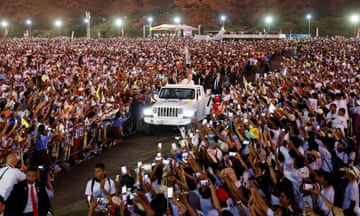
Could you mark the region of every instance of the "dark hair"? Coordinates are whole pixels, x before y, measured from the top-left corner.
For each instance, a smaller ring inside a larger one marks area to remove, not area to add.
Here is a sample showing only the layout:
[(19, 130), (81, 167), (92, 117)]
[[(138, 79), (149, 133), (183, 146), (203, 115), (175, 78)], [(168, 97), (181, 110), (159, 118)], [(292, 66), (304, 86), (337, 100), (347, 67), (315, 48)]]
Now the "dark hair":
[(27, 172), (38, 172), (38, 167), (34, 166), (32, 166), (28, 168)]
[(5, 203), (5, 202), (4, 198), (0, 195), (0, 203)]
[(37, 136), (38, 138), (39, 136), (44, 134), (45, 132), (45, 126), (41, 124), (40, 126), (39, 124)]
[(95, 169), (98, 168), (104, 170), (105, 170), (105, 165), (102, 163), (98, 163), (95, 165)]
[(233, 214), (228, 210), (224, 210), (221, 212), (221, 216), (233, 216)]
[(167, 201), (163, 193), (160, 193), (155, 196), (155, 197), (151, 202), (151, 208), (155, 211), (155, 215), (163, 215), (167, 210)]
[(345, 108), (339, 108), (338, 112), (339, 111), (340, 113), (340, 111), (345, 113), (346, 112)]
[(199, 190), (199, 192), (203, 199), (207, 199), (211, 198), (211, 189), (208, 187), (200, 187)]

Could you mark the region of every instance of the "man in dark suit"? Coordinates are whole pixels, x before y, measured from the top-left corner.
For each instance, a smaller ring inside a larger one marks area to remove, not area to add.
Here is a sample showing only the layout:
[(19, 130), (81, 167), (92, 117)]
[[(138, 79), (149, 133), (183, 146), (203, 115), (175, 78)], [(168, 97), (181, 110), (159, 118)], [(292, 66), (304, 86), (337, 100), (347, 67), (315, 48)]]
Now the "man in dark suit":
[(29, 168), (26, 174), (26, 180), (22, 181), (15, 185), (9, 197), (6, 201), (5, 216), (46, 216), (51, 209), (50, 201), (48, 196), (53, 196), (53, 189), (49, 178), (47, 185), (45, 183), (38, 181), (39, 177), (37, 168)]
[(174, 72), (170, 75), (172, 76), (168, 79), (168, 84), (177, 84), (177, 74), (178, 73)]
[(217, 71), (216, 73), (216, 77), (214, 79), (212, 85), (213, 83), (212, 88), (212, 92), (213, 94), (217, 94), (221, 95), (222, 94), (223, 82), (223, 78), (220, 72), (221, 71)]

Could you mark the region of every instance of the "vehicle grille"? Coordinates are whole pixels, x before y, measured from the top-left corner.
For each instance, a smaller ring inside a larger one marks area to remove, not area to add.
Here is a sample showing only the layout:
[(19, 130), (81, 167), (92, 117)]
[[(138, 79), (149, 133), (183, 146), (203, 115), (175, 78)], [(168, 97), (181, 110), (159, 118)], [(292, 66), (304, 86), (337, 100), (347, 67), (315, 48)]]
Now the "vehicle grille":
[(158, 107), (157, 109), (157, 113), (159, 117), (178, 117), (179, 111), (180, 113), (180, 108), (168, 107)]

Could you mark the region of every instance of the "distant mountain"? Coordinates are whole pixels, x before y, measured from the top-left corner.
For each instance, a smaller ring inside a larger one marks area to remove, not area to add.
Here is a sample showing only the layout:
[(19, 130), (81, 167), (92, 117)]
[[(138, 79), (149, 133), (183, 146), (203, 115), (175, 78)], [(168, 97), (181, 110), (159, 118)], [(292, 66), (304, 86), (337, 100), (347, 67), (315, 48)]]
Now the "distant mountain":
[(110, 21), (117, 16), (126, 17), (128, 25), (127, 28), (134, 34), (140, 34), (143, 23), (146, 23), (146, 16), (152, 15), (155, 19), (154, 24), (166, 23), (171, 22), (174, 16), (177, 15), (181, 17), (183, 23), (189, 24), (195, 26), (201, 24), (203, 29), (212, 30), (218, 30), (220, 25), (219, 18), (220, 14), (226, 14), (227, 18), (225, 25), (228, 30), (239, 31), (262, 31), (267, 27), (264, 22), (264, 16), (268, 14), (274, 16), (274, 21), (271, 25), (272, 31), (307, 33), (307, 21), (305, 18), (305, 13), (310, 13), (314, 16), (311, 21), (313, 33), (316, 25), (319, 27), (322, 34), (341, 34), (353, 32), (353, 27), (349, 22), (347, 15), (354, 12), (360, 13), (360, 0), (354, 0), (242, 0), (127, 0), (1, 0), (0, 9), (0, 19), (8, 19), (13, 25), (13, 35), (24, 30), (24, 20), (31, 17), (34, 21), (34, 28), (45, 30), (52, 28), (52, 21), (58, 17), (63, 19), (69, 28), (75, 29), (83, 27), (81, 22), (84, 17), (85, 11), (89, 10), (93, 17), (93, 21), (94, 25), (110, 25)]

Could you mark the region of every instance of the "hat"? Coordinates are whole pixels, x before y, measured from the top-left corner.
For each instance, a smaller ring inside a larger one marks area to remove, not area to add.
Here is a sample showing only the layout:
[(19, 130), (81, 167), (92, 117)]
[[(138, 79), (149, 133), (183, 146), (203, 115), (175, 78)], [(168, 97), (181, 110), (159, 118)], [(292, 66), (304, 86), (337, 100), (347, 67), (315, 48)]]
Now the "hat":
[(256, 151), (258, 156), (259, 156), (260, 160), (265, 160), (266, 156), (266, 151), (264, 149), (260, 148)]
[(352, 176), (358, 177), (360, 174), (360, 172), (358, 168), (354, 166), (350, 166), (347, 170), (349, 174), (354, 175)]
[(220, 187), (217, 191), (216, 189), (216, 194), (220, 202), (225, 203), (226, 203), (229, 197), (229, 195), (224, 189)]
[(343, 145), (346, 150), (348, 146), (349, 146), (347, 142), (345, 140), (341, 139), (339, 140), (342, 145), (343, 143)]
[(292, 122), (296, 120), (296, 118), (294, 114), (288, 114), (287, 117), (291, 122), (292, 120)]
[(320, 115), (322, 115), (324, 113), (322, 109), (318, 108), (320, 109), (316, 109), (315, 112)]
[(317, 158), (321, 158), (321, 156), (320, 152), (319, 152), (315, 150), (312, 150), (307, 153), (313, 155)]

